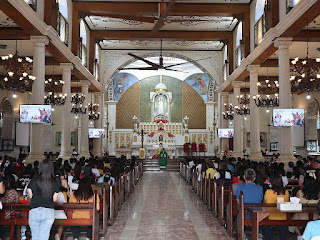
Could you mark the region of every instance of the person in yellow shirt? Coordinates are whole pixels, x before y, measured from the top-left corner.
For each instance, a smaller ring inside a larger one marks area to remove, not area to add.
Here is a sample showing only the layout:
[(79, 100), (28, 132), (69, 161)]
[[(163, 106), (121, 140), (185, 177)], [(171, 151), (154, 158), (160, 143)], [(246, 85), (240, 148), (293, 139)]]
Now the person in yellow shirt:
[[(272, 188), (267, 190), (265, 193), (264, 198), (264, 202), (267, 203), (277, 203), (277, 199), (280, 198), (284, 198), (284, 202), (289, 202), (289, 194), (283, 184), (282, 178), (279, 174), (271, 176), (271, 180)], [(271, 213), (269, 217), (270, 220), (286, 220), (287, 218), (286, 213)], [(287, 240), (288, 226), (278, 226), (278, 229), (280, 233), (280, 240)], [(266, 236), (267, 240), (271, 240), (275, 239), (273, 237), (272, 230), (271, 226), (263, 226), (263, 230)]]
[(213, 179), (215, 174), (218, 172), (214, 169), (214, 167), (212, 163), (209, 163), (208, 169), (206, 171), (206, 176), (207, 180), (209, 178), (209, 174), (210, 174), (210, 178)]

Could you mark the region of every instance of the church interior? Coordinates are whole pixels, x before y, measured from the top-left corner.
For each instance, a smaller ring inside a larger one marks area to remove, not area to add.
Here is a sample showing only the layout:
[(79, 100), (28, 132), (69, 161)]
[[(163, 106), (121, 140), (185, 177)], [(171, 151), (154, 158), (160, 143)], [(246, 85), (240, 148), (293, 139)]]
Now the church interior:
[[(320, 185), (320, 111), (320, 0), (0, 0), (0, 201), (5, 209), (14, 209), (19, 216), (7, 216), (8, 210), (0, 210), (0, 239), (131, 239), (283, 239), (314, 240), (319, 238), (307, 237), (309, 221), (316, 220)], [(61, 179), (64, 196), (55, 208), (66, 212), (64, 220), (56, 218), (45, 235), (36, 237), (30, 214), (33, 209), (35, 200), (29, 192), (36, 194), (34, 182), (51, 173), (41, 174), (46, 165), (53, 164), (52, 177)], [(296, 207), (303, 206), (299, 213), (278, 213), (280, 203), (269, 201), (269, 190), (288, 201), (287, 196), (300, 198), (300, 203), (292, 204)], [(263, 188), (262, 199), (249, 201), (245, 190), (238, 192), (236, 184), (241, 183)], [(85, 198), (85, 202), (76, 197), (84, 180), (92, 179), (92, 202)], [(81, 221), (72, 216), (82, 204), (90, 213), (90, 218)], [(307, 195), (309, 177), (313, 179), (317, 198)], [(29, 214), (29, 204), (19, 204), (18, 196), (32, 203)], [(278, 175), (283, 186), (274, 191)], [(316, 201), (308, 207), (301, 197), (304, 193), (304, 199)], [(310, 217), (305, 219), (297, 217), (309, 213)], [(266, 215), (256, 209), (264, 207)], [(12, 201), (12, 188), (17, 198)], [(275, 213), (285, 217), (273, 218)], [(262, 202), (275, 205), (265, 207)], [(287, 225), (278, 223), (287, 219)], [(258, 204), (246, 207), (245, 203)], [(239, 211), (233, 204), (242, 206)]]

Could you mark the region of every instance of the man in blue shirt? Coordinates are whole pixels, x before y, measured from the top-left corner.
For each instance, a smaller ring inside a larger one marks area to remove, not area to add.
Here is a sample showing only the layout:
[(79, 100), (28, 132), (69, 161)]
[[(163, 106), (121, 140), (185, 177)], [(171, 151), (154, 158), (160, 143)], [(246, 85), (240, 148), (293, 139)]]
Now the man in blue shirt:
[[(315, 220), (317, 221), (310, 221), (307, 225), (303, 234), (302, 237), (303, 240), (310, 240), (315, 237), (319, 237), (320, 235), (320, 220)], [(320, 218), (320, 201), (318, 204), (318, 214)]]
[[(238, 204), (240, 203), (239, 198), (240, 200), (240, 193), (243, 192), (244, 199), (244, 203), (257, 203), (257, 204), (261, 203), (264, 196), (263, 194), (263, 190), (262, 186), (256, 185), (254, 182), (256, 175), (255, 171), (250, 168), (245, 170), (244, 175), (245, 185), (244, 185), (237, 190), (237, 200)], [(251, 219), (252, 217), (252, 213), (248, 211), (247, 215), (247, 219)]]

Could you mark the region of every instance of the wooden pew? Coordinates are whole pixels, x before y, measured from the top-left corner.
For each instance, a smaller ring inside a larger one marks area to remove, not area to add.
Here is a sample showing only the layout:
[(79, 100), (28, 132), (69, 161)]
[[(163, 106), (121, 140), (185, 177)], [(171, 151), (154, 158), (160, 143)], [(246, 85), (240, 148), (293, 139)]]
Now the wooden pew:
[[(88, 225), (92, 226), (92, 240), (99, 240), (99, 215), (96, 207), (97, 195), (95, 192), (94, 199), (94, 203), (90, 204), (55, 204), (55, 210), (64, 210), (66, 213), (68, 219), (57, 219), (54, 221), (54, 225), (63, 226), (75, 226)], [(28, 222), (28, 217), (30, 208), (29, 204), (24, 204), (17, 203), (13, 204), (3, 204), (3, 209), (0, 213), (0, 225), (10, 225), (10, 239), (14, 239), (14, 226), (25, 226), (29, 225)], [(86, 210), (90, 211), (90, 219), (72, 219), (72, 212), (75, 210)], [(5, 219), (5, 210), (13, 210), (17, 211), (22, 212), (22, 218), (16, 219)], [(20, 235), (20, 231), (19, 230), (17, 235)], [(20, 236), (18, 236), (19, 240)]]
[(217, 217), (217, 184), (216, 179), (213, 180), (212, 189), (212, 213), (214, 217)]
[(225, 225), (225, 217), (224, 213), (226, 208), (227, 208), (228, 201), (229, 187), (224, 186), (224, 182), (222, 181), (220, 185), (221, 186), (217, 186), (217, 205), (218, 219), (219, 223), (223, 226)]
[[(293, 226), (305, 226), (308, 222), (313, 220), (313, 214), (318, 212), (317, 205), (303, 205), (302, 211), (287, 211), (287, 221), (275, 220), (269, 220), (268, 216), (272, 213), (279, 212), (284, 212), (286, 211), (281, 211), (277, 209), (276, 204), (244, 204), (243, 194), (241, 192), (240, 199), (239, 212), (237, 216), (237, 232), (238, 240), (244, 240), (244, 226), (248, 225), (252, 227), (252, 240), (258, 240), (259, 225), (270, 225)], [(309, 220), (294, 220), (290, 217), (292, 217), (292, 213), (309, 213)], [(247, 214), (248, 210), (252, 212), (252, 220), (247, 219)]]

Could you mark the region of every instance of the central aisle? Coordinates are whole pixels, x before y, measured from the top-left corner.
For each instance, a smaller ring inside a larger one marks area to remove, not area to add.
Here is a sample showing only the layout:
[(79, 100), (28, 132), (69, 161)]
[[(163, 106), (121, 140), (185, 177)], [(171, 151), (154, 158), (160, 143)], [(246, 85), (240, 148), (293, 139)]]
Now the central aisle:
[(123, 239), (137, 239), (144, 240), (149, 239), (155, 240), (204, 239), (212, 240), (216, 239), (223, 240), (230, 239), (224, 230), (213, 217), (211, 213), (206, 208), (201, 201), (186, 183), (179, 175), (179, 173), (165, 172), (145, 172), (141, 180), (122, 208), (113, 226), (108, 229), (108, 234), (106, 239), (110, 240)]

